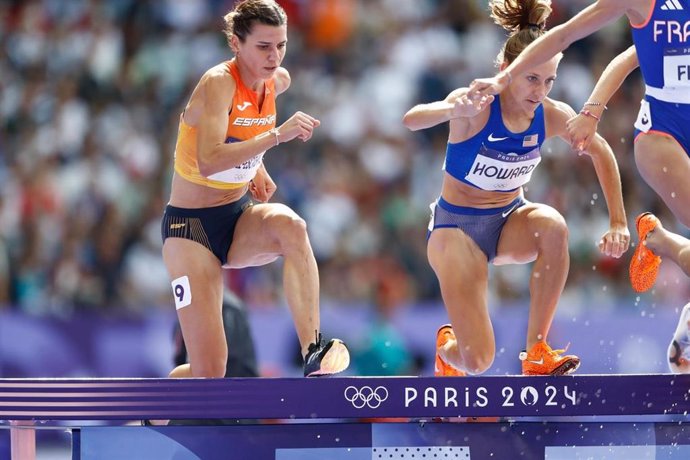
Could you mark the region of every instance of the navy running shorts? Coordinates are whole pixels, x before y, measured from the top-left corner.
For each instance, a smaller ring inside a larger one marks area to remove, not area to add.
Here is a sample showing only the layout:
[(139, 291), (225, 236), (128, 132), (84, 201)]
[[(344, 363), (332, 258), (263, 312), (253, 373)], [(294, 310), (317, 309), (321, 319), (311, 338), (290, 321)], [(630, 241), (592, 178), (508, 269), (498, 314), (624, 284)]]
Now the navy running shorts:
[(162, 219), (161, 230), (163, 242), (170, 237), (192, 240), (202, 245), (208, 249), (218, 258), (222, 265), (227, 264), (227, 255), (232, 242), (236, 223), (243, 212), (254, 204), (247, 194), (236, 201), (228, 204), (214, 207), (193, 209), (187, 208), (180, 208), (167, 205)]
[(505, 207), (485, 209), (457, 206), (449, 203), (441, 197), (430, 205), (432, 212), (428, 228), (427, 239), (436, 228), (459, 228), (473, 240), (487, 257), (488, 262), (492, 262), (497, 254), (498, 243), (503, 227), (509, 216), (512, 212), (528, 202), (521, 195)]

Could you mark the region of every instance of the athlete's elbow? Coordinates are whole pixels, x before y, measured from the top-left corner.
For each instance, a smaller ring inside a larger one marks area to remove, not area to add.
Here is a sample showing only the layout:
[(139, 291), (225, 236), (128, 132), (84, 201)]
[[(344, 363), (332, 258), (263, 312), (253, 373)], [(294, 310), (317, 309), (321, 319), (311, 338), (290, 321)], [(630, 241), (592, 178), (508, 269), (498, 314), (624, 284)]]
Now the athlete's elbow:
[(615, 157), (612, 150), (610, 146), (603, 137), (598, 134), (597, 133), (592, 140), (589, 147), (586, 152), (593, 160), (606, 159), (612, 159), (615, 163)]
[(411, 130), (413, 130), (410, 120), (409, 112), (403, 116), (402, 121), (403, 125), (407, 128)]
[(212, 163), (208, 161), (202, 160), (200, 157), (198, 160), (198, 166), (199, 172), (202, 176), (207, 178), (212, 175), (216, 172), (213, 167)]
[(409, 112), (403, 116), (403, 125), (411, 131), (415, 131), (420, 129), (420, 126), (416, 123), (414, 115)]
[[(577, 40), (577, 36), (574, 35), (569, 27), (566, 26), (566, 24), (561, 24), (561, 25), (554, 27), (548, 34), (548, 39), (554, 42), (558, 47), (560, 52), (565, 51), (573, 42)], [(545, 41), (547, 38), (543, 38)]]

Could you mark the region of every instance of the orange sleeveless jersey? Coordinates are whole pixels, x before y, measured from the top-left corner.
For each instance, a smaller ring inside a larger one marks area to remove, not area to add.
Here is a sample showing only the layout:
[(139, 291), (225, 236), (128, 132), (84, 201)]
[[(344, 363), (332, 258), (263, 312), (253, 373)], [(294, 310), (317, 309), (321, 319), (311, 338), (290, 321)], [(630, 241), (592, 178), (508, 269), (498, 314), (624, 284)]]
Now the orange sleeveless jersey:
[[(275, 87), (273, 79), (266, 81), (263, 104), (259, 110), (258, 95), (243, 84), (235, 60), (226, 63), (228, 69), (236, 83), (236, 88), (228, 118), (228, 123), (225, 143), (244, 141), (269, 130), (276, 125)], [(265, 151), (259, 154), (241, 164), (230, 169), (216, 173), (208, 177), (203, 176), (199, 171), (197, 157), (197, 128), (187, 125), (181, 116), (175, 153), (174, 168), (177, 173), (190, 182), (218, 189), (233, 189), (242, 187), (254, 177), (260, 165)]]

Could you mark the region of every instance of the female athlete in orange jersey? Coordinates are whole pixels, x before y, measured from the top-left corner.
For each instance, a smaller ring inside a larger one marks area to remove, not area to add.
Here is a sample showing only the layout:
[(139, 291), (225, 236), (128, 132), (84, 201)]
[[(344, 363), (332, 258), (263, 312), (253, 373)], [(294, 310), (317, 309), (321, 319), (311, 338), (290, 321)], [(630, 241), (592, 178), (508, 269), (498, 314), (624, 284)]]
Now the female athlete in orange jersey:
[(319, 280), (317, 267), (304, 222), (293, 210), (282, 204), (268, 203), (276, 188), (262, 163), (264, 152), (278, 145), (296, 139), (308, 142), (320, 121), (305, 113), (297, 112), (276, 129), (275, 97), (288, 89), (291, 80), (287, 70), (280, 66), (286, 51), (287, 39), (287, 18), (283, 9), (273, 0), (247, 0), (239, 3), (225, 17), (225, 33), (235, 58), (211, 68), (201, 78), (193, 92), (180, 119), (170, 200), (162, 220), (163, 258), (172, 280), (173, 293), (190, 363), (176, 367), (169, 375), (173, 377), (224, 377), (228, 351), (222, 322), (223, 268), (240, 268), (267, 264), (280, 257), (284, 258), (283, 286), (302, 349), (305, 376), (337, 373), (349, 366), (349, 353), (341, 340), (322, 341), (319, 332)]

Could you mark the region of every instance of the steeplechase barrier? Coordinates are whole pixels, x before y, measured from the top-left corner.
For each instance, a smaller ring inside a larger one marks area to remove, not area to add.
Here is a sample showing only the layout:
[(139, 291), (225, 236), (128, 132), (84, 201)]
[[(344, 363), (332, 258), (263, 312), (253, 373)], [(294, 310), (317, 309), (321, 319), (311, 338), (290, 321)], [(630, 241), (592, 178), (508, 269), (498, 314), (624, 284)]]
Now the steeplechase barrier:
[[(578, 375), (554, 377), (488, 376), (457, 378), (410, 377), (374, 377), (214, 379), (0, 379), (0, 424), (9, 430), (12, 460), (26, 460), (35, 455), (34, 435), (36, 429), (61, 427), (72, 432), (72, 459), (279, 459), (449, 459), (518, 458), (579, 459), (671, 459), (690, 458), (690, 426), (686, 421), (690, 406), (690, 375), (649, 374), (645, 375)], [(138, 420), (175, 420), (168, 426), (135, 426)], [(223, 419), (224, 425), (209, 425)]]

